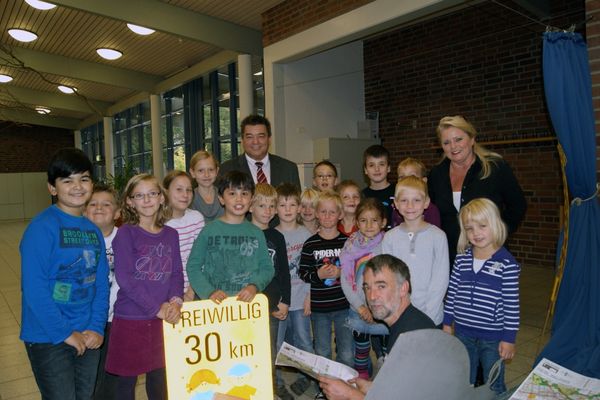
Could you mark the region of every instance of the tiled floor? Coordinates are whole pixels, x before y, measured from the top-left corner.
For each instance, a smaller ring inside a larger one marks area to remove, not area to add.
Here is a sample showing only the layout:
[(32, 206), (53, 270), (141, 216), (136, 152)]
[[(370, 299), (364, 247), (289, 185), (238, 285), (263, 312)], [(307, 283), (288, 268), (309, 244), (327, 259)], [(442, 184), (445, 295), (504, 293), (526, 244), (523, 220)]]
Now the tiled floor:
[[(21, 313), (20, 306), (20, 259), (18, 249), (19, 242), (27, 223), (23, 221), (0, 222), (0, 400), (27, 400), (40, 398), (23, 346), (18, 337)], [(517, 338), (517, 356), (507, 365), (506, 382), (509, 388), (518, 385), (525, 377), (530, 370), (539, 348), (544, 344), (548, 337), (540, 338), (544, 321), (549, 294), (552, 286), (553, 274), (552, 270), (524, 266), (521, 277), (521, 328)], [(138, 385), (138, 399), (146, 399), (142, 385)], [(300, 399), (310, 399), (315, 392), (312, 388)]]

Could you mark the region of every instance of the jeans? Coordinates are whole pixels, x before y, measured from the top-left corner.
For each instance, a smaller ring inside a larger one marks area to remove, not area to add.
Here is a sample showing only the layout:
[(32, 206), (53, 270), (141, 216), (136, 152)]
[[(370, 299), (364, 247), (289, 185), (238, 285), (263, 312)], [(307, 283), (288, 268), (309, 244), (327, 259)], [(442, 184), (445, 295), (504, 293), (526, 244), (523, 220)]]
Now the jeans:
[[(496, 361), (500, 359), (499, 350), (499, 341), (495, 340), (484, 340), (466, 336), (456, 332), (455, 335), (465, 346), (467, 350), (470, 362), (470, 383), (475, 384), (478, 366), (480, 361), (482, 366), (484, 383), (487, 382), (490, 370)], [(505, 392), (506, 388), (504, 381), (504, 364), (502, 362), (499, 375), (495, 382), (491, 385), (491, 389), (498, 394)]]
[(92, 350), (88, 349), (79, 357), (75, 348), (64, 343), (54, 345), (49, 343), (26, 343), (25, 346), (32, 369), (43, 400), (89, 400), (93, 394), (100, 354), (100, 349)]
[(287, 318), (283, 321), (279, 321), (279, 326), (277, 338), (277, 348), (279, 349), (285, 340), (290, 344), (302, 350), (313, 353), (313, 348), (311, 335), (310, 316), (305, 316), (303, 311), (301, 308), (300, 310), (289, 311)]
[(276, 382), (276, 369), (275, 362), (278, 351), (280, 347), (277, 344), (279, 326), (280, 320), (270, 315), (269, 318), (270, 340), (271, 353), (272, 375), (274, 385)]
[(347, 324), (350, 329), (354, 332), (375, 335), (388, 335), (389, 331), (386, 325), (382, 323), (378, 323), (370, 324), (362, 319), (359, 314), (355, 310), (350, 309), (348, 313)]
[[(277, 350), (280, 349), (284, 341), (304, 351), (312, 353), (314, 352), (312, 343), (310, 321), (310, 317), (304, 315), (303, 309), (290, 311), (289, 312), (286, 319), (278, 322), (277, 343)], [(276, 370), (276, 384), (281, 387), (284, 383), (280, 370)]]
[(108, 322), (105, 329), (104, 336), (104, 341), (100, 349), (100, 353), (98, 369), (93, 398), (96, 400), (110, 400), (115, 399), (117, 382), (117, 376), (106, 372), (105, 367), (106, 356), (108, 351), (111, 322)]
[(354, 342), (351, 331), (346, 324), (348, 316), (348, 309), (344, 310), (325, 313), (312, 313), (311, 316), (316, 354), (332, 360), (332, 350), (331, 346), (332, 336), (332, 323), (335, 331), (335, 337), (336, 351), (337, 355), (336, 360), (350, 367), (353, 367), (354, 349)]

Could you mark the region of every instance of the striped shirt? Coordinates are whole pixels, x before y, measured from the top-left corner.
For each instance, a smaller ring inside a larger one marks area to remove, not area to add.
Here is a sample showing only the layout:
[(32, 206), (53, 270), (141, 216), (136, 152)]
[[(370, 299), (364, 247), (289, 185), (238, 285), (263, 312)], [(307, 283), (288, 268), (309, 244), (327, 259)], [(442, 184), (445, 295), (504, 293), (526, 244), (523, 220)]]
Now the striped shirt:
[(303, 246), (300, 260), (299, 275), (302, 280), (311, 284), (311, 312), (322, 313), (338, 311), (349, 308), (349, 304), (343, 292), (339, 278), (334, 280), (321, 280), (318, 276), (317, 272), (319, 268), (326, 264), (332, 264), (340, 267), (339, 255), (348, 237), (340, 233), (335, 239), (324, 239), (317, 233), (306, 240)]
[(191, 249), (196, 238), (204, 226), (204, 218), (201, 213), (195, 210), (186, 209), (184, 216), (180, 218), (175, 218), (168, 221), (166, 225), (175, 229), (179, 236), (180, 253), (183, 267), (184, 283), (184, 293), (189, 286), (189, 282), (186, 270), (187, 260), (188, 260)]
[(485, 261), (481, 270), (475, 274), (473, 267), (473, 256), (470, 248), (463, 254), (456, 255), (444, 309), (444, 325), (450, 325), (454, 322), (456, 331), (466, 336), (487, 340), (496, 340), (514, 343), (519, 326), (519, 279), (520, 267), (508, 251), (503, 246), (489, 259)]

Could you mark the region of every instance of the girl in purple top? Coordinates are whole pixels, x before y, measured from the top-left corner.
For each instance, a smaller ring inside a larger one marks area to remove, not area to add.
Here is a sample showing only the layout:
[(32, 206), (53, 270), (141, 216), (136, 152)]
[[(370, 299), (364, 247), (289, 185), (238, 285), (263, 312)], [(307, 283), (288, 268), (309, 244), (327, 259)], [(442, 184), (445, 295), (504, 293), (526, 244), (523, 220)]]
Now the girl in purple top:
[(183, 295), (183, 276), (178, 234), (175, 229), (165, 226), (165, 194), (155, 176), (140, 173), (129, 180), (122, 201), (123, 223), (113, 241), (115, 276), (120, 288), (115, 302), (106, 367), (107, 372), (118, 376), (117, 391), (121, 399), (134, 399), (137, 376), (146, 373), (146, 390), (149, 400), (167, 398), (162, 326), (162, 320), (175, 324), (179, 321)]

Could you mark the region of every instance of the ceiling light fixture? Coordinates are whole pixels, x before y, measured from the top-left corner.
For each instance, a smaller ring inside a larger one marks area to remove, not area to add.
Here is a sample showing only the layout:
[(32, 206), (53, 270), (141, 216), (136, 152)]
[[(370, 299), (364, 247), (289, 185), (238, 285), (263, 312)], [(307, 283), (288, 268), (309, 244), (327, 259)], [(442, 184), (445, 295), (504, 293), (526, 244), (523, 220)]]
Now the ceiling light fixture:
[(9, 75), (4, 74), (0, 74), (0, 83), (7, 83), (13, 80), (13, 77)]
[(155, 30), (137, 25), (131, 24), (132, 23), (127, 23), (127, 27), (132, 31), (140, 35), (149, 35), (155, 32)]
[(259, 71), (253, 74), (255, 76), (261, 76), (263, 75), (263, 71), (261, 71), (263, 70)]
[(100, 48), (96, 49), (96, 51), (101, 57), (106, 59), (109, 60), (115, 60), (121, 57), (123, 54), (122, 52), (117, 50), (106, 48)]
[(62, 93), (68, 94), (72, 94), (77, 91), (77, 88), (75, 87), (67, 86), (63, 85), (59, 85), (58, 88)]
[(15, 39), (22, 42), (30, 42), (36, 40), (38, 37), (38, 35), (30, 31), (19, 29), (14, 28), (8, 30), (9, 35)]
[(36, 112), (40, 114), (45, 115), (49, 114), (51, 111), (51, 110), (45, 107), (40, 106), (36, 106), (38, 107), (35, 107)]
[(48, 10), (52, 9), (56, 7), (56, 5), (54, 4), (39, 0), (26, 0), (24, 1), (32, 7), (41, 10)]

